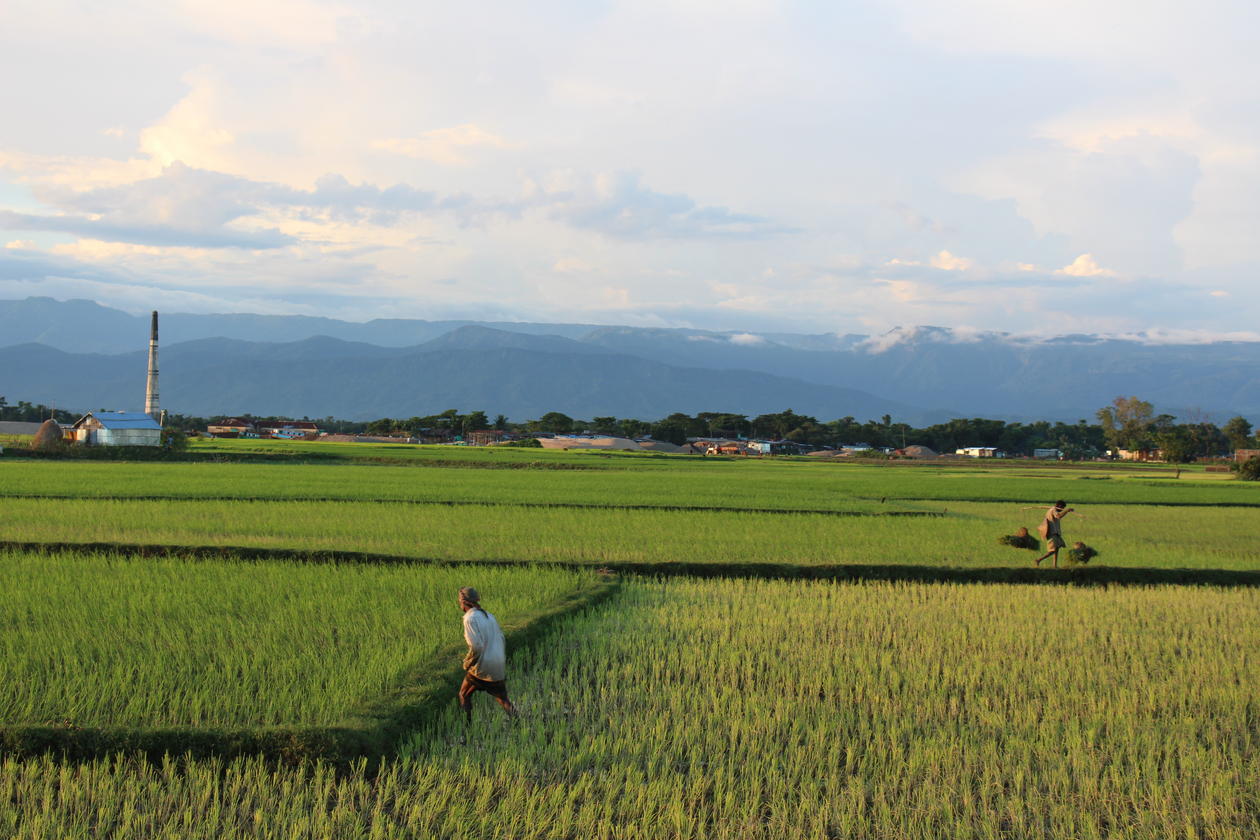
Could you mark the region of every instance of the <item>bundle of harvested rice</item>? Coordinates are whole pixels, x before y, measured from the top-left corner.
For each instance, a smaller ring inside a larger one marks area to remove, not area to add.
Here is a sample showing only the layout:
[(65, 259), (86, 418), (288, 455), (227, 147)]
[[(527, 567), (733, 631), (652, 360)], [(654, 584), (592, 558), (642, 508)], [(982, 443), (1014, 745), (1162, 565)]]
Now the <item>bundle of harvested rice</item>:
[(1068, 561), (1069, 565), (1086, 565), (1095, 557), (1099, 556), (1099, 552), (1095, 549), (1077, 540), (1068, 553)]
[(1040, 542), (1035, 538), (1030, 535), (1027, 528), (1021, 527), (1012, 535), (1003, 535), (999, 537), (999, 543), (1005, 545), (1020, 548), (1035, 550), (1040, 550)]

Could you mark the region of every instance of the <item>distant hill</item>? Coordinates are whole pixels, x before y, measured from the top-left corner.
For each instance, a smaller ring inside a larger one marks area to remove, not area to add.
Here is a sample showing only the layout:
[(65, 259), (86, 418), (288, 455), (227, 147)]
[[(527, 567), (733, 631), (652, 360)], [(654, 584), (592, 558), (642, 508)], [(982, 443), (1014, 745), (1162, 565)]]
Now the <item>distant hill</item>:
[[(550, 393), (554, 382), (538, 383), (538, 370), (500, 362), (493, 378), (474, 367), (495, 353), (512, 352), (574, 357), (554, 366), (576, 377), (611, 377), (605, 382), (572, 382), (558, 388), (573, 411), (552, 404), (545, 408), (587, 417), (605, 413), (647, 418), (687, 408), (698, 386), (672, 390), (671, 381), (724, 383), (699, 410), (805, 410), (813, 404), (822, 418), (851, 415), (862, 421), (882, 415), (888, 405), (919, 417), (954, 413), (1012, 419), (1089, 419), (1115, 396), (1133, 394), (1154, 402), (1158, 410), (1189, 418), (1202, 412), (1219, 422), (1239, 413), (1260, 422), (1260, 342), (1163, 344), (1079, 334), (1037, 341), (998, 333), (963, 334), (937, 327), (899, 328), (881, 336), (734, 332), (587, 325), (385, 319), (362, 323), (301, 316), (162, 314), (163, 364), (210, 372), (226, 365), (232, 371), (222, 388), (240, 389), (242, 373), (260, 377), (266, 364), (323, 362), (328, 370), (349, 366), (384, 368), (420, 354), (448, 353), (444, 370), (464, 371), (444, 384), (433, 378), (428, 385), (438, 402), (475, 380), (488, 391), (480, 406), (518, 416), (508, 403), (489, 397), (509, 393), (523, 412), (528, 393)], [(147, 343), (147, 319), (89, 302), (30, 298), (20, 301), (0, 301), (0, 347), (34, 342), (77, 354), (141, 352)], [(0, 365), (0, 393), (24, 399), (70, 399), (50, 386), (22, 394), (17, 372)], [(345, 404), (325, 386), (309, 393), (300, 379), (289, 383), (282, 376), (278, 386), (296, 388), (294, 395), (320, 393), (321, 404)], [(163, 398), (177, 394), (178, 379), (164, 377)], [(322, 415), (331, 411), (311, 404), (288, 413)], [(78, 357), (70, 362), (91, 370), (102, 361)], [(652, 386), (645, 362), (654, 364), (652, 376), (676, 370)], [(636, 371), (641, 380), (618, 379), (611, 370)], [(47, 370), (54, 357), (45, 356), (36, 369)], [(617, 413), (604, 408), (610, 399), (623, 407)], [(449, 402), (438, 409), (476, 407)], [(242, 404), (237, 410), (263, 410)]]
[[(727, 411), (752, 415), (791, 409), (820, 417), (893, 415), (916, 423), (940, 420), (949, 416), (853, 390), (813, 384), (758, 372), (685, 368), (583, 347), (565, 353), (565, 338), (521, 342), (519, 334), (503, 333), (507, 344), (496, 347), (486, 333), (465, 333), (413, 348), (331, 355), (334, 338), (316, 342), (320, 357), (302, 355), (312, 342), (256, 344), (220, 340), (191, 342), (164, 349), (160, 363), (162, 404), (175, 412), (200, 415), (250, 413), (321, 417), (330, 415), (360, 420), (433, 414), (449, 408), (502, 413), (519, 422), (554, 410), (581, 418), (606, 415), (655, 419), (673, 412)], [(71, 354), (38, 344), (0, 348), (0, 393), (77, 408), (133, 408), (143, 403), (145, 352), (117, 355)]]

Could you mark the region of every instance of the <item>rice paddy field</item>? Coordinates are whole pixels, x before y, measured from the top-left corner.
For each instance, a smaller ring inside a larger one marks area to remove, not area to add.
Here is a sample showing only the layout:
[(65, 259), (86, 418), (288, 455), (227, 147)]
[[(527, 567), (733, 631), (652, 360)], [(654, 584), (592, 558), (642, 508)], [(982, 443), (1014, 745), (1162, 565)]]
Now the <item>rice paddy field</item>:
[[(0, 837), (253, 838), (405, 837), (1248, 838), (1260, 836), (1260, 637), (1260, 487), (1197, 469), (1034, 464), (914, 466), (443, 448), (238, 442), (198, 454), (281, 455), (290, 460), (153, 462), (0, 459)], [(467, 728), (452, 703), (463, 646), (454, 589), (476, 584), (509, 633), (509, 688), (523, 715), (511, 722), (482, 697)], [(1033, 552), (998, 545), (997, 536), (1034, 525), (1056, 497), (1078, 508), (1063, 530), (1101, 551), (1094, 564), (1126, 571), (1133, 585), (1088, 585), (1032, 567)], [(391, 735), (346, 758), (298, 749), (390, 717)], [(160, 733), (145, 749), (104, 749), (91, 732)], [(951, 570), (1020, 571), (1022, 583), (947, 583)], [(880, 570), (919, 568), (915, 582), (878, 579)], [(212, 733), (230, 732), (235, 748), (217, 755)], [(1170, 569), (1197, 585), (1171, 585)]]

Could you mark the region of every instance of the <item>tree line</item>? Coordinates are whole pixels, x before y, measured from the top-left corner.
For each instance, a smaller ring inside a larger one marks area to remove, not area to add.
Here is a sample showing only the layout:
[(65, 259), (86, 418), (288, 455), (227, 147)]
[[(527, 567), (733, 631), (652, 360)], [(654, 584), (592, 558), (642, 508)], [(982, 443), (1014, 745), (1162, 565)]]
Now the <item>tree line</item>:
[[(786, 440), (816, 446), (866, 445), (879, 449), (898, 449), (918, 444), (946, 454), (962, 447), (991, 446), (1013, 455), (1030, 455), (1034, 449), (1059, 449), (1069, 461), (1097, 457), (1109, 450), (1161, 449), (1165, 460), (1183, 462), (1226, 454), (1235, 449), (1260, 448), (1251, 423), (1240, 415), (1219, 426), (1202, 417), (1179, 423), (1172, 415), (1154, 413), (1152, 404), (1133, 396), (1119, 397), (1096, 413), (1096, 422), (1013, 422), (981, 418), (959, 418), (921, 428), (894, 421), (890, 415), (861, 422), (851, 416), (826, 421), (790, 410), (753, 416), (724, 412), (674, 413), (655, 421), (604, 416), (581, 419), (551, 411), (534, 420), (516, 424), (500, 413), (492, 419), (482, 410), (462, 413), (453, 408), (437, 414), (360, 422), (333, 418), (246, 417), (256, 422), (280, 422), (297, 419), (317, 423), (323, 431), (346, 434), (397, 435), (430, 439), (455, 439), (476, 431), (495, 429), (518, 436), (585, 433), (633, 438), (646, 437), (681, 444), (694, 437)], [(22, 401), (12, 406), (0, 395), (0, 420), (38, 422), (54, 415), (49, 407)], [(202, 417), (172, 413), (166, 416), (166, 427), (197, 432), (228, 417), (224, 416)], [(54, 414), (58, 422), (73, 422), (78, 416), (59, 409)]]

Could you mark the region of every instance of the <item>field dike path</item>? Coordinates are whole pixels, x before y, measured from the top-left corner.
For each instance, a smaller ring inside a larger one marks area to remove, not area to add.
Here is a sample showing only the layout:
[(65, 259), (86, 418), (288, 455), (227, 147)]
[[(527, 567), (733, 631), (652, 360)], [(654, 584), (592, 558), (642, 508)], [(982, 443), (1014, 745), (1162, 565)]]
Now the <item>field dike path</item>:
[(0, 493), (0, 499), (65, 501), (104, 500), (116, 501), (201, 503), (212, 502), (273, 503), (280, 502), (382, 504), (458, 507), (502, 507), (536, 509), (614, 510), (688, 512), (703, 513), (707, 512), (791, 515), (815, 515), (845, 517), (894, 517), (927, 518), (944, 516), (942, 511), (863, 511), (803, 508), (762, 508), (692, 505), (506, 501), (387, 498), (363, 498), (306, 496), (154, 495), (97, 495)]
[(468, 558), (436, 558), (337, 550), (319, 550), (237, 546), (207, 546), (105, 542), (29, 542), (0, 540), (0, 551), (38, 552), (51, 553), (69, 551), (200, 560), (239, 560), (257, 562), (342, 563), (450, 567), (476, 565), (530, 568), (542, 566), (579, 571), (603, 570), (611, 573), (652, 577), (679, 577), (782, 580), (887, 581), (900, 582), (1109, 586), (1198, 585), (1228, 587), (1260, 587), (1260, 571), (1201, 568), (1120, 567), (1103, 565), (1045, 568), (1024, 565), (1007, 567), (967, 567), (903, 564), (836, 564), (621, 562), (601, 560), (586, 562), (540, 562), (524, 559)]

